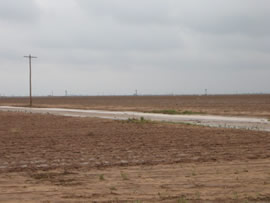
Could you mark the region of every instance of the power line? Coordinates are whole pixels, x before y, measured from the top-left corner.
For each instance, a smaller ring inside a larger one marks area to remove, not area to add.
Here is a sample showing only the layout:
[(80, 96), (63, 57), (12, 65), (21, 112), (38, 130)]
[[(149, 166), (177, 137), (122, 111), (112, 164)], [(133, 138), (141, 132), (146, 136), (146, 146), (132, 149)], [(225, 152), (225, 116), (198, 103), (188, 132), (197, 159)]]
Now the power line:
[(32, 76), (31, 63), (33, 62), (31, 62), (33, 58), (38, 58), (35, 56), (31, 56), (31, 54), (28, 55), (30, 56), (24, 56), (24, 57), (29, 59), (29, 97), (30, 107), (32, 107)]

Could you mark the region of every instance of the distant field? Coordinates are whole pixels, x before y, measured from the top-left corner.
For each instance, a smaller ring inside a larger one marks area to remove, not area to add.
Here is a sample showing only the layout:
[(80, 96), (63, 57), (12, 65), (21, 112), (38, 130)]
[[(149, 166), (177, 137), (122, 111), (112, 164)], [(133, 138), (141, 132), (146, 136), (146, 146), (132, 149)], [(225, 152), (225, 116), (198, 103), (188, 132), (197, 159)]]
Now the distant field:
[[(270, 117), (270, 95), (213, 95), (209, 96), (99, 96), (77, 97), (35, 97), (33, 100), (34, 106), (39, 107), (53, 107), (76, 108), (89, 109), (112, 110), (124, 110), (150, 112), (180, 112), (212, 114), (230, 115), (239, 116), (249, 116)], [(28, 105), (28, 98), (2, 98), (0, 100), (0, 105), (9, 105), (24, 106)]]

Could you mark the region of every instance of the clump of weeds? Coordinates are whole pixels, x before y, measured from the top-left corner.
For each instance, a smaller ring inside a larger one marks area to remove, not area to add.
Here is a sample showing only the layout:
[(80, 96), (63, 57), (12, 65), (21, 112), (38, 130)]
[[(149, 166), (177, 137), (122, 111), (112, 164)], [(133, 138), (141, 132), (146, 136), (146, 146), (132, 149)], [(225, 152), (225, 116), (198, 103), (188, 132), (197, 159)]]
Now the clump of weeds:
[(105, 174), (101, 174), (100, 173), (99, 178), (100, 181), (104, 181), (105, 180), (104, 175)]
[(140, 119), (132, 118), (128, 118), (127, 122), (130, 123), (140, 123), (138, 124), (150, 123), (151, 121), (150, 120), (146, 120), (144, 117), (140, 117)]
[(69, 186), (78, 185), (82, 184), (78, 182), (73, 178), (68, 178), (68, 175), (75, 174), (71, 172), (69, 172), (65, 170), (65, 171), (60, 173), (58, 172), (45, 172), (39, 173), (29, 174), (30, 177), (38, 181), (44, 182), (48, 182), (47, 181), (56, 185)]
[(177, 202), (180, 203), (187, 203), (187, 201), (185, 197), (180, 197)]
[(123, 172), (122, 172), (120, 173), (123, 180), (129, 180), (128, 176), (126, 176), (128, 175)]
[(195, 195), (196, 195), (197, 200), (200, 200), (201, 199), (201, 195), (199, 191), (197, 191)]
[(149, 112), (152, 113), (159, 113), (163, 114), (176, 115), (192, 115), (201, 114), (205, 114), (205, 112), (194, 112), (189, 110), (181, 111), (176, 110), (172, 109), (169, 109), (165, 110), (154, 110)]
[(233, 199), (236, 200), (240, 199), (239, 198), (239, 196), (237, 192), (233, 192), (235, 193), (232, 195), (234, 195)]
[(111, 187), (110, 188), (111, 191), (116, 191), (117, 189), (117, 188), (113, 186)]

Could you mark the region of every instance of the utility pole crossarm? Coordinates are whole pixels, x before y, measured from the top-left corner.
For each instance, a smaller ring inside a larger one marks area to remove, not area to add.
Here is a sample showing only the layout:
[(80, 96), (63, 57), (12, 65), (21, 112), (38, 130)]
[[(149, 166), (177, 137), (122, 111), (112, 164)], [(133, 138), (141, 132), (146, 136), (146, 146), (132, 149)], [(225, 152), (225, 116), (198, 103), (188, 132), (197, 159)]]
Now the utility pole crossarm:
[(30, 56), (23, 56), (26, 58), (37, 58), (39, 57), (28, 55)]

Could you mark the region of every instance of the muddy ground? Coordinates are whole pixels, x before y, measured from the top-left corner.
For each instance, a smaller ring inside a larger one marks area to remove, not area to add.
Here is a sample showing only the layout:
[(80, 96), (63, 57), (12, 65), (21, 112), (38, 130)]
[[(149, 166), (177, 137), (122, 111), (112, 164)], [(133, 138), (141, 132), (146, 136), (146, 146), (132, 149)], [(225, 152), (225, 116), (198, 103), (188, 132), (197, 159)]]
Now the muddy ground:
[(270, 133), (229, 129), (221, 129), (179, 124), (125, 121), (116, 121), (87, 118), (77, 118), (46, 115), (15, 113), (0, 112), (0, 202), (113, 202), (238, 202), (270, 202)]
[[(88, 109), (111, 110), (124, 110), (149, 112), (159, 110), (163, 110), (190, 111), (198, 113), (239, 116), (257, 116), (270, 118), (270, 95), (211, 95), (207, 96), (107, 96), (85, 97), (35, 97), (33, 100), (35, 107), (56, 107), (77, 108)], [(29, 104), (28, 98), (8, 98), (0, 97), (0, 105), (10, 105), (25, 106)]]

